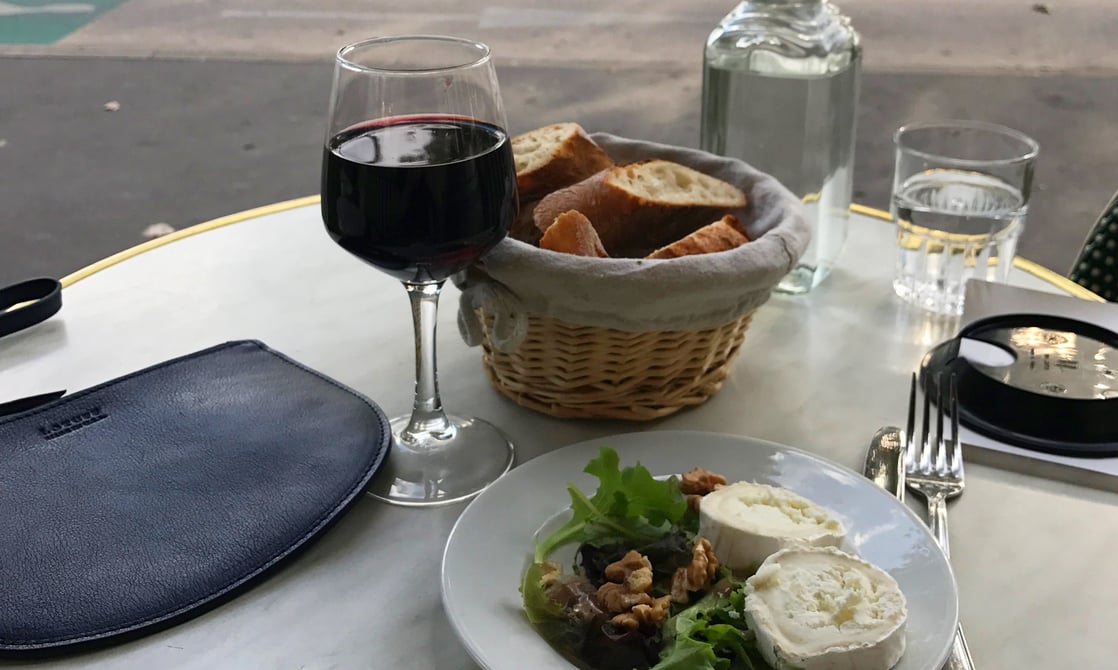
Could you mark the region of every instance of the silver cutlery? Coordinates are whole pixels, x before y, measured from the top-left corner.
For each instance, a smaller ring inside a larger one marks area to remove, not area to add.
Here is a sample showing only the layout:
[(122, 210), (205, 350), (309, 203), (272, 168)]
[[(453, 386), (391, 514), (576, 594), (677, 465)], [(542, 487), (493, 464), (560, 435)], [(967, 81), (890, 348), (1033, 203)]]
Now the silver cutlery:
[(904, 445), (901, 429), (894, 426), (886, 426), (877, 431), (866, 454), (863, 474), (880, 488), (889, 492), (903, 502), (905, 494)]
[[(933, 384), (937, 395), (934, 440), (930, 434), (930, 408), (931, 384), (926, 385), (923, 391), (923, 415), (919, 441), (915, 439), (917, 376), (914, 372), (912, 376), (906, 427), (905, 471), (907, 487), (923, 496), (927, 503), (929, 528), (945, 555), (950, 558), (946, 501), (961, 494), (964, 489), (964, 472), (958, 422), (958, 396), (955, 375), (950, 375), (946, 385), (938, 374)], [(974, 670), (973, 662), (960, 624), (957, 628), (951, 656), (946, 667), (951, 669)], [(944, 431), (945, 407), (949, 407), (951, 432), (949, 440)]]

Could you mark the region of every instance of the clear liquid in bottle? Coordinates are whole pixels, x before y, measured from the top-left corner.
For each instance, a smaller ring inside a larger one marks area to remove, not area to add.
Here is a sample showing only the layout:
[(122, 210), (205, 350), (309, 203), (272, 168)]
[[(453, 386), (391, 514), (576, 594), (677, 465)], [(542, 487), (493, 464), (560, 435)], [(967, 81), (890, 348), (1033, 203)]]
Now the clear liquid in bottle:
[(822, 0), (760, 0), (740, 3), (712, 33), (705, 48), (701, 145), (704, 150), (741, 159), (776, 178), (804, 201), (813, 240), (796, 268), (781, 283), (777, 290), (793, 293), (806, 293), (823, 280), (837, 260), (845, 242), (852, 195), (856, 117), (860, 85), (861, 51), (858, 36), (834, 6)]

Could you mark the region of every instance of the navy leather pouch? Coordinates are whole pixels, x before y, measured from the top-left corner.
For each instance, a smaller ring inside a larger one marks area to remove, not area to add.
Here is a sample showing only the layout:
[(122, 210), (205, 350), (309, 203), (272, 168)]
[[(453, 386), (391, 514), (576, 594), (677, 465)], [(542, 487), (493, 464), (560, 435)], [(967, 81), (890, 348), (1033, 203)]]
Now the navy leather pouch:
[(254, 341), (238, 341), (197, 352), (0, 419), (0, 654), (50, 653), (139, 634), (180, 621), (224, 601), (289, 558), (330, 526), (361, 495), (386, 454), (391, 434), (384, 413), (366, 398)]

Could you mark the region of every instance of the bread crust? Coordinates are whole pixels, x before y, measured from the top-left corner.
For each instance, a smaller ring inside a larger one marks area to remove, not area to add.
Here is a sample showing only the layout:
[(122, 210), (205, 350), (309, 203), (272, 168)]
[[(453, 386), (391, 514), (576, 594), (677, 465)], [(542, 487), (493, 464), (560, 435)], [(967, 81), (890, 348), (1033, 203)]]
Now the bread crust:
[[(534, 210), (533, 217), (537, 227), (544, 232), (559, 214), (571, 210), (579, 210), (591, 221), (608, 253), (617, 257), (642, 257), (650, 250), (665, 246), (692, 233), (700, 227), (723, 216), (725, 212), (746, 206), (746, 197), (735, 187), (690, 169), (663, 161), (652, 160), (610, 168), (582, 181), (551, 193), (541, 199)], [(651, 198), (636, 191), (632, 184), (646, 172), (664, 169), (665, 164), (689, 178), (716, 181), (720, 190), (730, 194), (715, 201), (696, 198)]]
[(581, 256), (607, 258), (608, 254), (602, 244), (591, 222), (580, 212), (576, 210), (570, 210), (559, 215), (543, 234), (539, 244), (540, 248), (565, 253)]
[(590, 137), (578, 123), (561, 123), (542, 127), (517, 136), (512, 139), (514, 157), (525, 157), (525, 148), (537, 142), (545, 146), (532, 152), (535, 159), (517, 171), (517, 184), (521, 199), (536, 200), (551, 192), (578, 182), (613, 165), (613, 160)]
[(736, 248), (750, 241), (749, 236), (741, 229), (739, 220), (734, 215), (726, 215), (722, 219), (701, 228), (682, 239), (660, 248), (645, 257), (649, 259), (669, 259), (692, 255), (721, 252)]

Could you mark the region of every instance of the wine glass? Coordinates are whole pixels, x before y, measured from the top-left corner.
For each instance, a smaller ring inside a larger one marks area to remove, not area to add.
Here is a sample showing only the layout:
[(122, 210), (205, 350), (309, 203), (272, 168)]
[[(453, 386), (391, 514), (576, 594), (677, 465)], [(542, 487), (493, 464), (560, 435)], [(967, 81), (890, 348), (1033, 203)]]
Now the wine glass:
[(416, 383), (412, 414), (392, 420), (393, 444), (385, 464), (370, 486), (370, 494), (389, 502), (407, 505), (445, 504), (470, 498), (510, 469), (514, 447), (498, 428), (481, 420), (447, 415), (442, 406), (438, 389), (435, 346), (438, 298), (446, 279), (470, 265), (505, 237), (518, 209), (514, 162), (496, 76), (488, 46), (471, 40), (440, 36), (402, 36), (367, 39), (344, 47), (337, 52), (322, 172), (322, 216), (328, 233), (343, 249), (403, 282), (411, 303), (416, 342)]

